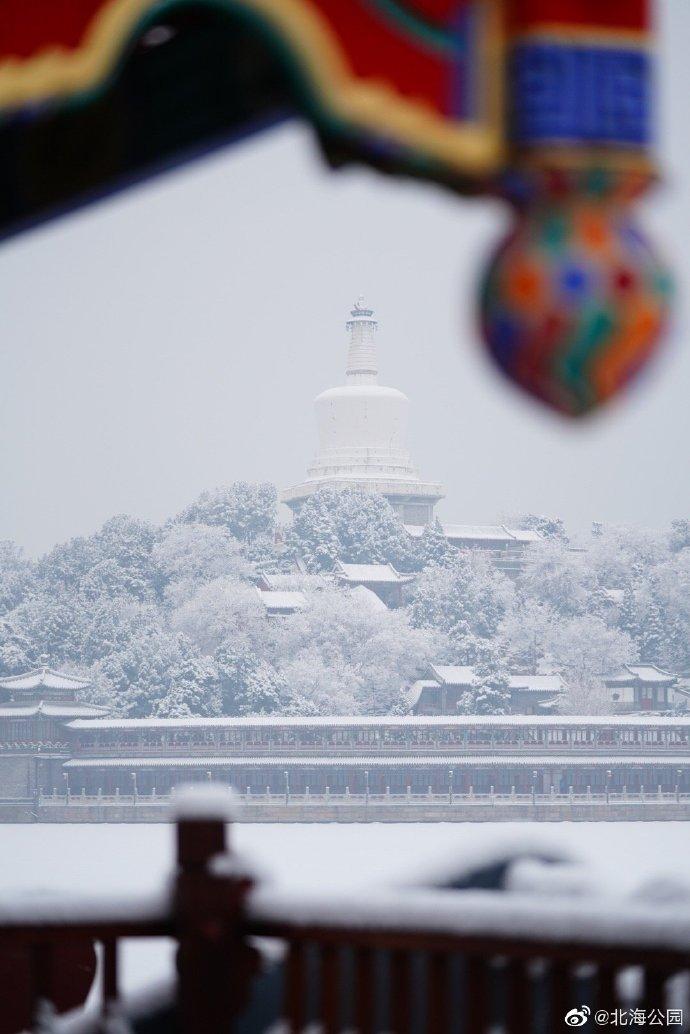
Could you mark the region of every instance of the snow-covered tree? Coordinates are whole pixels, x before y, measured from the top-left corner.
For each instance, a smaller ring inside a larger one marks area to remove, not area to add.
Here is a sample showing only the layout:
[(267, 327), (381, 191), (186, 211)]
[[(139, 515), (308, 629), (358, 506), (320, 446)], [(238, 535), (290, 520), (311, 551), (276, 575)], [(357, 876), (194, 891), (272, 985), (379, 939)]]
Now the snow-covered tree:
[(477, 650), (476, 639), (494, 639), (512, 601), (513, 588), (506, 578), (497, 572), (485, 558), (456, 551), (454, 558), (444, 566), (431, 565), (419, 575), (410, 591), (408, 609), (413, 627), (434, 629), (443, 633), (451, 644), (452, 652), (449, 658), (460, 663), (474, 663), (467, 657)]
[(498, 650), (487, 650), (482, 658), (474, 666), (474, 675), (472, 688), (461, 695), (458, 704), (458, 710), (460, 714), (483, 715), (501, 715), (508, 714), (510, 710), (510, 691), (509, 672)]
[(417, 561), (420, 569), (431, 565), (440, 566), (452, 565), (457, 555), (457, 549), (449, 543), (438, 520), (426, 526), (417, 543)]
[(241, 545), (223, 525), (173, 524), (168, 528), (154, 547), (153, 556), (164, 583), (166, 598), (174, 605), (179, 605), (190, 599), (201, 585), (219, 578), (230, 578), (236, 580), (248, 579), (254, 572), (253, 565), (246, 559)]
[(292, 555), (301, 559), (309, 570), (313, 572), (331, 570), (336, 560), (357, 563), (391, 563), (400, 570), (414, 569), (416, 560), (414, 543), (388, 501), (381, 496), (373, 495), (352, 489), (321, 488), (307, 499), (288, 530), (287, 543)]
[(10, 541), (0, 541), (0, 616), (15, 608), (26, 596), (32, 587), (34, 576), (34, 564), (25, 557), (23, 551), (14, 543)]
[(335, 588), (309, 594), (309, 607), (303, 612), (270, 624), (272, 634), (271, 661), (284, 674), (291, 700), (299, 699), (301, 709), (308, 705), (318, 713), (388, 713), (403, 686), (420, 676), (434, 657), (443, 649), (442, 637), (433, 630), (412, 628), (405, 610), (386, 610), (373, 601), (368, 606), (359, 593)]
[(15, 626), (12, 621), (7, 618), (0, 618), (0, 677), (19, 673), (26, 670), (31, 664), (34, 659), (31, 643), (27, 635)]
[(523, 514), (510, 523), (520, 529), (536, 532), (545, 539), (553, 539), (566, 544), (569, 542), (563, 519), (544, 515), (530, 514)]
[(214, 716), (221, 712), (220, 689), (217, 669), (211, 659), (195, 655), (185, 644), (181, 643), (180, 658), (169, 670), (167, 674), (168, 689), (166, 694), (155, 703), (154, 714), (159, 717)]
[(215, 652), (215, 660), (220, 681), (223, 713), (232, 715), (277, 713), (284, 710), (288, 702), (288, 692), (284, 677), (268, 662), (260, 657), (249, 648), (237, 649), (230, 643), (226, 643)]
[(669, 546), (672, 553), (677, 553), (690, 547), (690, 519), (678, 519), (671, 522), (671, 533), (669, 539)]
[(564, 706), (572, 713), (581, 714), (610, 713), (612, 707), (610, 691), (604, 686), (604, 679), (618, 671), (622, 665), (637, 660), (637, 648), (631, 637), (616, 629), (609, 628), (602, 619), (589, 615), (555, 621), (551, 624), (547, 642), (547, 649), (554, 666), (567, 683), (567, 698)]
[(172, 628), (187, 635), (198, 650), (211, 656), (217, 648), (228, 642), (255, 646), (263, 640), (266, 634), (266, 622), (264, 610), (257, 592), (253, 586), (231, 578), (218, 578), (201, 586), (191, 598), (183, 603), (171, 613), (170, 622)]
[(94, 599), (101, 595), (127, 595), (140, 600), (154, 599), (158, 590), (157, 570), (151, 556), (157, 532), (152, 524), (121, 514), (108, 520), (98, 532), (87, 538), (76, 538), (58, 546), (39, 560), (36, 566), (37, 579), (44, 585), (46, 593), (50, 590), (54, 593), (72, 591), (80, 593), (87, 599)]
[(597, 582), (583, 554), (572, 552), (565, 543), (554, 537), (533, 545), (530, 549), (530, 561), (519, 579), (520, 590), (525, 596), (548, 606), (555, 612), (567, 617), (585, 612), (588, 598)]
[(516, 605), (508, 610), (498, 632), (498, 640), (502, 645), (504, 655), (509, 659), (512, 670), (536, 673), (546, 654), (546, 644), (550, 627), (555, 617), (549, 607), (529, 598), (516, 601)]
[(102, 699), (107, 698), (110, 705), (115, 711), (128, 717), (144, 717), (154, 714), (174, 716), (172, 712), (176, 707), (182, 716), (188, 713), (208, 716), (219, 713), (218, 683), (212, 665), (207, 659), (200, 657), (189, 640), (183, 635), (172, 633), (166, 629), (149, 627), (132, 636), (124, 647), (113, 652), (94, 665), (92, 672)]
[(269, 483), (249, 483), (240, 481), (202, 493), (195, 502), (186, 507), (176, 518), (175, 522), (222, 526), (233, 536), (242, 542), (248, 543), (261, 536), (274, 537), (277, 515), (277, 494), (275, 486)]

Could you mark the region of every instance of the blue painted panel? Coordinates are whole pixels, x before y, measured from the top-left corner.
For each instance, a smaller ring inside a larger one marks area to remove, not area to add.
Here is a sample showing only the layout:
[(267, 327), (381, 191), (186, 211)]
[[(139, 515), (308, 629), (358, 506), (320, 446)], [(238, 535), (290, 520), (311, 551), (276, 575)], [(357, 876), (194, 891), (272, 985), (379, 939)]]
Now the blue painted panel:
[(546, 43), (521, 43), (513, 49), (510, 71), (511, 130), (513, 139), (519, 143), (542, 143), (550, 141), (646, 145), (650, 138), (650, 59), (648, 54), (639, 50), (620, 48), (571, 46)]

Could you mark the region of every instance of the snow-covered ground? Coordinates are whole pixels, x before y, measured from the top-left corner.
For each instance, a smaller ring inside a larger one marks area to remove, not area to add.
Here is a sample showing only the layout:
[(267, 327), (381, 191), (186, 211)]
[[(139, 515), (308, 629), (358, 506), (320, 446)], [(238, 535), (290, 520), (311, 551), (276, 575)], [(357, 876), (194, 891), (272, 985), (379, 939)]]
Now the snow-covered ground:
[[(459, 866), (491, 849), (530, 844), (588, 862), (594, 881), (617, 895), (630, 893), (652, 878), (661, 876), (687, 880), (687, 859), (690, 852), (690, 823), (562, 823), (553, 825), (499, 824), (236, 825), (232, 830), (232, 842), (268, 880), (300, 890), (356, 887), (421, 879), (427, 873)], [(0, 895), (18, 897), (65, 890), (114, 893), (159, 888), (171, 871), (174, 858), (174, 827), (157, 825), (0, 825)], [(131, 990), (168, 971), (171, 947), (142, 943), (126, 949), (124, 983)]]

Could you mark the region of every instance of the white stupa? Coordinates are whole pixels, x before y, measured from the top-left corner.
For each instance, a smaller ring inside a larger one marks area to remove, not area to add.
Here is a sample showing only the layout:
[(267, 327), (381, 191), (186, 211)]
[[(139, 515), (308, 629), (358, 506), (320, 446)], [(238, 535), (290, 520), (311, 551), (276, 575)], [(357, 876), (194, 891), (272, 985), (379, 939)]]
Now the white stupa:
[(280, 499), (294, 510), (298, 510), (306, 498), (323, 486), (342, 488), (351, 487), (385, 496), (406, 524), (420, 526), (432, 521), (434, 504), (445, 494), (440, 484), (420, 481), (407, 447), (408, 398), (399, 390), (379, 385), (375, 335), (378, 326), (373, 312), (360, 296), (346, 325), (350, 338), (348, 352), (345, 385), (323, 391), (315, 400), (319, 441), (318, 451), (304, 482), (283, 492)]

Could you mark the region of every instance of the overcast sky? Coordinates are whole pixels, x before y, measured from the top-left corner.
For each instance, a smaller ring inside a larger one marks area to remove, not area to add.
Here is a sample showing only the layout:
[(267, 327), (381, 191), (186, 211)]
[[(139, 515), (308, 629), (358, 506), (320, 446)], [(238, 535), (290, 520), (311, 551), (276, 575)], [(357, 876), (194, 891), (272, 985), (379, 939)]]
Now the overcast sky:
[(566, 423), (523, 399), (494, 374), (482, 354), (474, 319), (476, 284), (483, 260), (507, 222), (499, 202), (458, 200), (431, 186), (395, 182), (364, 170), (326, 173), (307, 127), (291, 125), (183, 169), (0, 247), (0, 303), (3, 343), (0, 364), (0, 538), (13, 538), (34, 554), (69, 536), (91, 532), (112, 514), (127, 512), (160, 522), (206, 488), (237, 479), (270, 480), (282, 487), (301, 480), (316, 444), (312, 399), (319, 391), (342, 380), (346, 343), (344, 320), (360, 291), (378, 312), (381, 381), (406, 391), (411, 401), (411, 450), (423, 478), (443, 481), (448, 494), (438, 513), (455, 522), (490, 522), (519, 510), (560, 514), (572, 527), (585, 528), (592, 519), (664, 526), (675, 516), (690, 516), (688, 464), (690, 363), (687, 292), (690, 276), (690, 118), (690, 5), (684, 0), (663, 0), (661, 9), (661, 158), (666, 182), (644, 206), (644, 223), (674, 265), (678, 293), (674, 331), (663, 359), (623, 401), (587, 423)]

